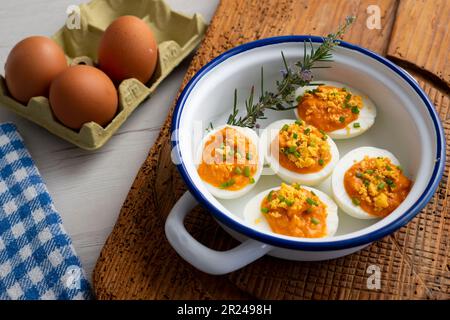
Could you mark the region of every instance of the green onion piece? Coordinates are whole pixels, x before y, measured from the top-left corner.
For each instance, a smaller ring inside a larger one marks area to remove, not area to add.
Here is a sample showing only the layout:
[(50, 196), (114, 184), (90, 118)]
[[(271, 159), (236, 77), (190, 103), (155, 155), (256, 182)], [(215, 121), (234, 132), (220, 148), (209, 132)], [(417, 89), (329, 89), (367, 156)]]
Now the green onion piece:
[(288, 150), (289, 153), (294, 153), (296, 151), (296, 147), (294, 146), (290, 146)]
[(273, 191), (270, 191), (267, 197), (267, 200), (270, 201), (272, 200), (273, 192), (275, 191), (271, 190)]
[(380, 190), (384, 189), (385, 185), (386, 184), (382, 182), (378, 184), (377, 188)]
[(324, 159), (319, 159), (318, 162), (320, 166), (323, 166), (324, 164)]
[(340, 116), (339, 118), (339, 122), (344, 123), (345, 121), (345, 117), (344, 116)]
[(356, 122), (353, 124), (354, 129), (355, 128), (360, 128), (360, 123)]
[(353, 112), (351, 113), (358, 114), (359, 114), (360, 111), (358, 107), (357, 106), (353, 106), (351, 110)]
[(356, 198), (352, 198), (352, 203), (357, 206), (361, 205), (360, 204), (360, 200)]
[(306, 135), (310, 135), (309, 134), (311, 130), (310, 128), (306, 128), (304, 131), (305, 136)]
[(282, 202), (284, 202), (286, 200), (284, 196), (280, 195), (279, 194), (278, 199)]
[(252, 156), (250, 152), (247, 152), (246, 154), (246, 158), (247, 160), (251, 160), (252, 158)]
[(286, 199), (285, 203), (290, 207), (291, 206), (294, 204), (294, 201), (293, 201)]
[(369, 169), (365, 171), (365, 173), (370, 175), (374, 173), (374, 170), (370, 169)]
[(307, 208), (305, 212), (309, 214), (310, 213), (313, 211), (311, 207), (310, 207), (308, 208)]
[(356, 172), (356, 174), (355, 174), (357, 178), (363, 178), (363, 174), (360, 172)]
[(244, 176), (246, 177), (250, 177), (250, 167), (246, 166), (244, 168)]
[(295, 150), (294, 155), (296, 158), (300, 158), (301, 156), (300, 152), (296, 151)]
[(300, 126), (303, 124), (302, 120), (296, 120), (295, 123), (296, 124)]
[(234, 172), (238, 175), (242, 174), (242, 171), (240, 167), (236, 167), (234, 170)]
[(234, 179), (231, 179), (225, 182), (220, 185), (220, 188), (224, 189), (229, 187), (233, 185), (234, 185), (235, 181)]
[(297, 133), (293, 133), (293, 138), (296, 139), (298, 138), (298, 134)]
[(304, 96), (300, 95), (296, 97), (296, 100), (299, 104), (300, 102), (303, 97)]
[(350, 93), (347, 93), (346, 98), (345, 96), (345, 101), (348, 101), (346, 102), (350, 101), (350, 100), (352, 96)]
[(255, 183), (255, 180), (252, 176), (249, 180), (250, 183), (253, 184)]
[(363, 182), (366, 187), (368, 187), (370, 184), (370, 180), (365, 179)]
[(293, 186), (296, 190), (300, 190), (301, 188), (299, 184), (298, 183), (294, 183)]
[(270, 212), (269, 211), (269, 209), (267, 208), (261, 208), (261, 212), (266, 213)]
[(282, 128), (281, 130), (283, 131), (287, 131), (289, 129), (289, 125), (287, 124), (285, 124)]
[(392, 171), (392, 166), (391, 168), (388, 164), (386, 167), (387, 172), (388, 171)]
[(306, 200), (306, 202), (310, 205), (318, 206), (318, 203), (312, 199), (308, 197)]
[(385, 181), (389, 186), (391, 186), (395, 183), (394, 182), (392, 179), (388, 178), (386, 178)]
[(313, 225), (318, 225), (320, 222), (317, 218), (313, 217), (311, 219), (311, 223), (315, 224)]

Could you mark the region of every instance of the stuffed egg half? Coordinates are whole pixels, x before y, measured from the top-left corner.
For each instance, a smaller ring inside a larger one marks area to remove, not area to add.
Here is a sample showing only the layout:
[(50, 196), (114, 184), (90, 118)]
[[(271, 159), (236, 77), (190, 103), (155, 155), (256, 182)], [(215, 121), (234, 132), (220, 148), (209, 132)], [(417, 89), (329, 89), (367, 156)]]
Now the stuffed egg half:
[(311, 186), (319, 184), (332, 173), (333, 169), (339, 160), (339, 152), (335, 143), (323, 132), (301, 120), (296, 120), (287, 119), (277, 121), (268, 126), (261, 134), (261, 145), (263, 146), (265, 157), (271, 168), (280, 178), (290, 183), (294, 182)]
[(361, 147), (351, 151), (342, 158), (337, 165), (332, 176), (332, 190), (334, 198), (341, 209), (348, 214), (356, 218), (363, 219), (372, 219), (385, 217), (395, 210), (403, 201), (407, 196), (413, 183), (405, 176), (398, 160), (392, 153), (386, 150), (372, 147)]
[(288, 236), (304, 238), (316, 238), (331, 237), (336, 233), (338, 226), (338, 208), (334, 201), (327, 195), (319, 190), (294, 183), (290, 185), (282, 183), (280, 187), (273, 188), (259, 193), (248, 202), (244, 210), (244, 220), (250, 225), (255, 228), (265, 232), (271, 232)]
[(262, 171), (264, 158), (260, 153), (259, 143), (259, 139), (256, 133), (252, 129), (226, 125), (214, 129), (207, 133), (203, 139), (200, 146), (197, 151), (197, 172), (207, 187), (211, 194), (218, 198), (227, 199), (238, 198), (251, 190), (259, 179)]
[(333, 139), (348, 139), (360, 135), (366, 131), (374, 124), (377, 112), (375, 105), (367, 96), (355, 89), (338, 82), (326, 81), (316, 81), (322, 84), (318, 86), (307, 86), (299, 88), (296, 93), (298, 105), (295, 111), (297, 118), (302, 120), (324, 131)]

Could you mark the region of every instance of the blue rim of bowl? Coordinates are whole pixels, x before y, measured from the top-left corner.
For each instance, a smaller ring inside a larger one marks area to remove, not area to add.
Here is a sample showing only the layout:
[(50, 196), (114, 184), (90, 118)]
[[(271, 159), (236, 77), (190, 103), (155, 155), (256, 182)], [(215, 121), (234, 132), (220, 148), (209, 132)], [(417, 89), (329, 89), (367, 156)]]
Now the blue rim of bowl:
[(442, 125), (432, 103), (416, 81), (405, 71), (388, 60), (369, 50), (341, 40), (339, 46), (361, 53), (374, 59), (391, 69), (410, 85), (417, 93), (425, 105), (433, 122), (437, 140), (436, 162), (429, 182), (423, 193), (414, 204), (399, 217), (384, 227), (362, 235), (352, 238), (334, 241), (312, 242), (306, 242), (299, 240), (292, 240), (266, 234), (237, 222), (212, 205), (198, 189), (190, 177), (183, 162), (181, 153), (177, 145), (179, 140), (177, 134), (179, 126), (180, 117), (188, 97), (192, 90), (200, 79), (216, 66), (228, 59), (243, 52), (259, 47), (283, 43), (310, 41), (317, 43), (323, 42), (323, 37), (313, 36), (294, 35), (290, 36), (280, 36), (262, 39), (240, 45), (225, 52), (213, 59), (199, 70), (188, 83), (180, 95), (174, 110), (171, 129), (172, 135), (172, 148), (176, 149), (177, 167), (189, 190), (199, 203), (212, 213), (215, 218), (228, 227), (248, 237), (274, 246), (298, 250), (313, 251), (320, 251), (337, 250), (366, 245), (383, 237), (390, 234), (404, 225), (417, 215), (429, 201), (437, 188), (443, 173), (445, 162), (445, 137)]

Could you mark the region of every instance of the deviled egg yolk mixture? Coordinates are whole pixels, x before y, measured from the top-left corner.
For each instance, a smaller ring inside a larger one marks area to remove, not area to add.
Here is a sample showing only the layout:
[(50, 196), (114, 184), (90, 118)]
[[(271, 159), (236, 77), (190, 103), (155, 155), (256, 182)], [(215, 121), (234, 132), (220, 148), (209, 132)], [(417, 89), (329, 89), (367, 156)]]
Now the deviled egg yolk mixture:
[(332, 156), (330, 151), (330, 147), (326, 140), (328, 138), (325, 133), (310, 125), (306, 125), (304, 121), (298, 120), (294, 123), (284, 125), (279, 132), (278, 137), (274, 139), (271, 150), (276, 150), (276, 144), (278, 139), (279, 162), (281, 166), (291, 171), (299, 173), (311, 173), (320, 171), (324, 166), (330, 162)]
[(311, 191), (302, 188), (296, 183), (290, 185), (282, 183), (280, 189), (270, 192), (263, 200), (261, 204), (261, 211), (266, 219), (273, 232), (284, 235), (298, 237), (315, 238), (324, 237), (326, 233), (327, 206)]
[(255, 182), (253, 177), (257, 170), (258, 160), (257, 150), (255, 144), (247, 137), (233, 128), (226, 127), (211, 136), (205, 144), (202, 155), (202, 161), (198, 168), (198, 173), (202, 180), (218, 188), (235, 191), (241, 189), (250, 184)]
[(353, 204), (360, 206), (365, 211), (370, 214), (381, 217), (385, 217), (395, 210), (406, 197), (410, 191), (412, 183), (402, 172), (401, 168), (393, 164), (388, 157), (381, 157), (371, 158), (366, 156), (363, 160), (354, 164), (344, 175), (344, 182), (345, 190), (352, 200)]
[[(348, 124), (358, 119), (360, 110), (363, 106), (362, 97), (352, 94), (345, 88), (340, 88), (332, 86), (322, 85), (315, 89), (306, 92), (300, 99), (297, 108), (299, 117), (308, 123), (326, 132), (331, 132), (339, 129), (346, 128)], [(356, 122), (352, 126), (358, 127), (360, 123)]]

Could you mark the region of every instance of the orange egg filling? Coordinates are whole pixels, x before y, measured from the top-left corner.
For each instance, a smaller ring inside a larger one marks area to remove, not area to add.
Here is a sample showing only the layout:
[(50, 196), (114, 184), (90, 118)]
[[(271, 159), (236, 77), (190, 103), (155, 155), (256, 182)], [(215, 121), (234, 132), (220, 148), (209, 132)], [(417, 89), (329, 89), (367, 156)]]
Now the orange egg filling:
[(303, 121), (299, 120), (289, 125), (287, 123), (279, 132), (277, 136), (272, 142), (271, 149), (272, 154), (278, 150), (278, 158), (281, 166), (293, 172), (304, 174), (318, 172), (331, 161), (332, 156), (330, 151), (330, 147), (326, 140), (328, 138), (325, 133), (321, 132), (315, 127), (308, 125)]
[(253, 177), (257, 171), (258, 167), (258, 157), (256, 145), (250, 139), (240, 132), (233, 128), (227, 127), (211, 135), (209, 139), (205, 144), (202, 154), (202, 160), (198, 168), (198, 173), (202, 180), (218, 188), (234, 191), (239, 190), (250, 184), (255, 183), (255, 179)]
[(402, 172), (401, 168), (392, 164), (389, 158), (384, 157), (370, 158), (366, 156), (363, 160), (354, 164), (344, 175), (344, 184), (347, 194), (351, 197), (353, 204), (359, 206), (368, 213), (380, 217), (384, 217), (388, 215), (398, 207), (407, 196), (411, 188), (412, 183)]
[(346, 128), (348, 124), (358, 119), (360, 110), (363, 107), (362, 98), (359, 96), (351, 94), (346, 88), (340, 88), (332, 86), (322, 85), (315, 89), (306, 92), (300, 99), (297, 108), (298, 113), (301, 119), (314, 126), (326, 132), (331, 132), (339, 129)]
[(300, 185), (296, 184), (289, 185), (282, 183), (280, 189), (276, 191), (271, 191), (263, 200), (261, 204), (261, 210), (269, 224), (273, 232), (289, 236), (311, 238), (317, 238), (324, 237), (327, 232), (326, 220), (327, 218), (327, 207), (313, 192), (300, 187)]

